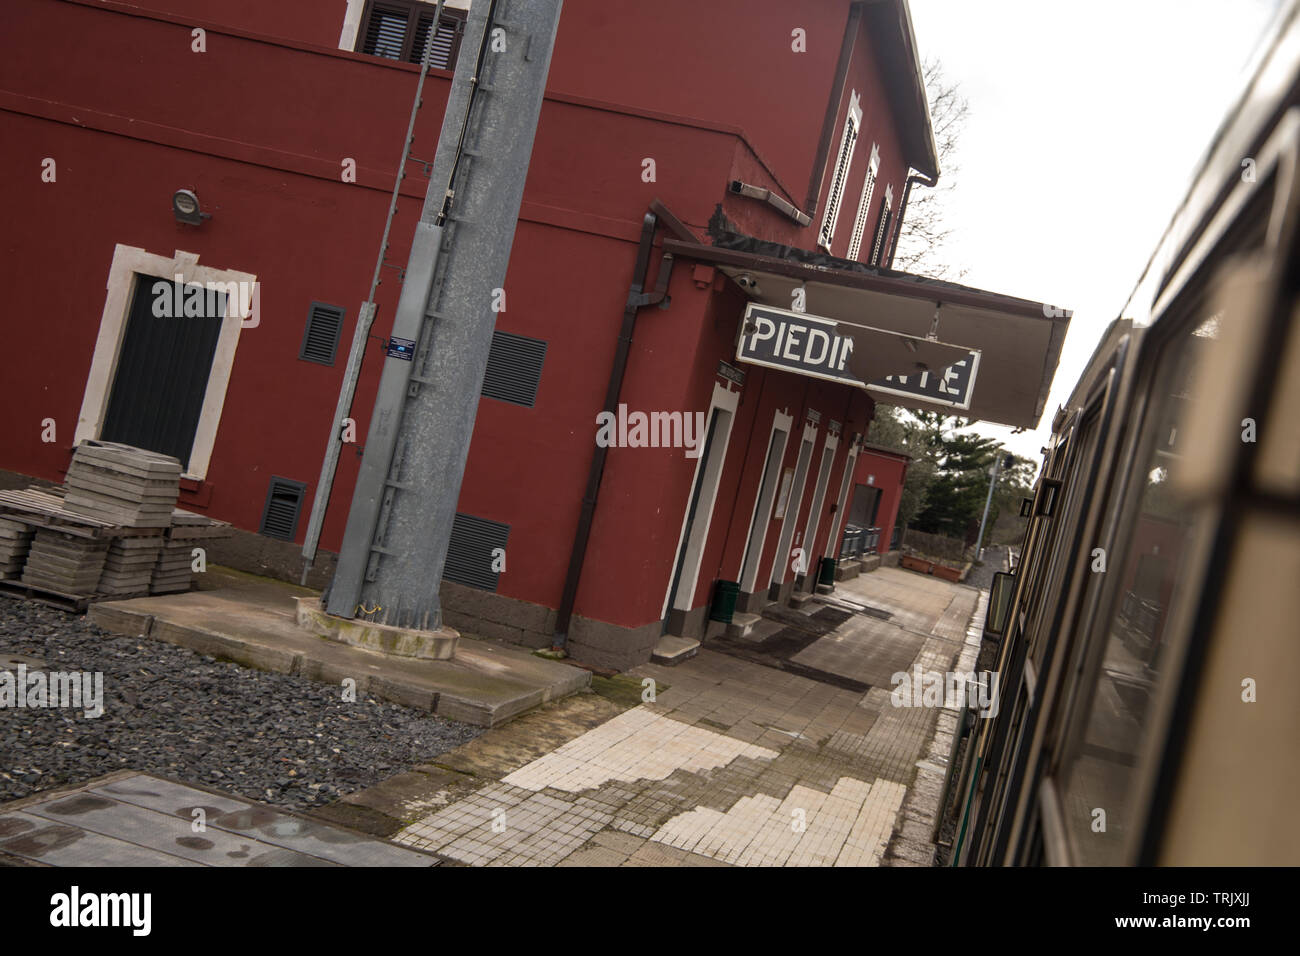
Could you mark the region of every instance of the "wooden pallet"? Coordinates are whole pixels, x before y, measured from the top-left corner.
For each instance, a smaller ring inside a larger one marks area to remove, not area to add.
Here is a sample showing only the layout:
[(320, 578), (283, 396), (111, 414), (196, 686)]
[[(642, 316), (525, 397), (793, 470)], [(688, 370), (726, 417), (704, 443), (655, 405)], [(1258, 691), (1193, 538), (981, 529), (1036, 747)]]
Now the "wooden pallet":
[(66, 511), (62, 497), (37, 489), (28, 489), (21, 491), (0, 491), (0, 514), (9, 519), (19, 521), (32, 527), (53, 528), (76, 536), (92, 538), (101, 536), (113, 526), (111, 522)]
[(34, 600), (64, 610), (80, 614), (85, 612), (90, 604), (98, 600), (110, 599), (115, 600), (119, 598), (104, 598), (94, 595), (72, 595), (31, 585), (16, 579), (0, 580), (0, 594), (16, 599)]
[(86, 538), (113, 537), (160, 537), (166, 533), (167, 527), (125, 527), (113, 521), (67, 510), (63, 497), (38, 489), (29, 489), (21, 491), (0, 491), (0, 516), (23, 523), (33, 528), (49, 528)]

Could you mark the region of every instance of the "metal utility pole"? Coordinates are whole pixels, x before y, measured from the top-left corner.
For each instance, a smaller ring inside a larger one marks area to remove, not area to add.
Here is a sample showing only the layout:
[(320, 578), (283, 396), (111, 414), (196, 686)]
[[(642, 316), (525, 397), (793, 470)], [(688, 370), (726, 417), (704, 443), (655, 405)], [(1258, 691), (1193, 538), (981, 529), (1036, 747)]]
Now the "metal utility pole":
[(444, 0), (437, 0), (432, 17), (433, 24), (421, 63), (421, 68), (386, 221), (367, 300), (361, 306), (324, 460), (303, 545), (303, 565), (301, 584), (306, 585), (314, 561), (342, 446), (344, 421), (349, 415), (376, 308), (375, 298), (389, 242), (389, 237), (414, 136), (415, 123), (422, 104), (422, 95), (430, 58), (444, 6)]
[(997, 482), (999, 470), (1003, 457), (1002, 449), (999, 448), (995, 458), (990, 484), (976, 545), (975, 554), (975, 560), (981, 560), (981, 550), (988, 513), (990, 509), (992, 495)]
[(422, 214), (416, 229), (338, 563), (326, 600), (327, 612), (421, 630), (441, 627), (439, 589), (495, 322), (492, 293), (503, 285), (563, 0), (474, 0), (468, 18)]

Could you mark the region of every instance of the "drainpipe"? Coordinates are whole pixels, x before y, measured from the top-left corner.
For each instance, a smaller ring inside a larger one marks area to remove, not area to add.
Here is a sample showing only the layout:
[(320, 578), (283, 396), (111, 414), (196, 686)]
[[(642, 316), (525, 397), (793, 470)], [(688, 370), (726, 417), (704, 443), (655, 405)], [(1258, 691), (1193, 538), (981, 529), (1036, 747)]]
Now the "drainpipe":
[(885, 265), (886, 269), (892, 267), (897, 241), (902, 229), (911, 190), (914, 182), (932, 188), (937, 184), (938, 176), (931, 178), (914, 172), (907, 178), (897, 220)]
[[(616, 353), (612, 367), (603, 410), (615, 414), (629, 356), (632, 337), (638, 311), (644, 306), (664, 303), (673, 261), (672, 254), (664, 254), (655, 289), (650, 294), (644, 291), (658, 218), (654, 212), (647, 212), (644, 217), (634, 272), (625, 307)], [(560, 650), (565, 647), (595, 510), (608, 449), (596, 444), (590, 467), (581, 513), (575, 534), (569, 565), (552, 641), (552, 650)]]

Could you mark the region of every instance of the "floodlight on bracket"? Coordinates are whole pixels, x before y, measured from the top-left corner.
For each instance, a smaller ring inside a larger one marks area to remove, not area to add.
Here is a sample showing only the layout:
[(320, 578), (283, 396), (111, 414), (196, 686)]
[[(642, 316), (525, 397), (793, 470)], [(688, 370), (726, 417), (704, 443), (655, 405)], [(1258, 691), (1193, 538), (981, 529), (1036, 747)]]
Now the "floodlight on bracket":
[(201, 224), (203, 220), (211, 218), (211, 214), (202, 212), (197, 195), (192, 190), (180, 189), (173, 193), (172, 202), (173, 213), (178, 222), (196, 226)]

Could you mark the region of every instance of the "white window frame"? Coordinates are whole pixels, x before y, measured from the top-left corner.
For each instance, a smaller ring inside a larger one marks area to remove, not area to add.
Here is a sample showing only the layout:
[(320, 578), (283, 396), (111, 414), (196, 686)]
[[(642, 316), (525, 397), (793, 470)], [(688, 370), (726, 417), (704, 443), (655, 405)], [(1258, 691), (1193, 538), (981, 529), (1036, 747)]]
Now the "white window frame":
[(831, 252), (839, 211), (852, 162), (854, 150), (861, 126), (862, 112), (857, 91), (851, 91), (848, 115), (846, 117), (823, 217), (818, 237), (818, 245)]
[[(184, 284), (229, 283), (248, 283), (255, 289), (256, 276), (245, 272), (216, 269), (198, 265), (199, 254), (177, 250), (171, 258), (149, 253), (144, 249), (116, 244), (110, 268), (104, 309), (74, 437), (75, 443), (100, 437), (123, 342), (137, 276), (173, 281), (179, 274)], [(217, 342), (188, 466), (184, 477), (194, 480), (206, 479), (243, 320), (239, 314), (240, 304), (237, 296), (227, 296), (227, 310)]]
[(889, 228), (892, 224), (891, 220), (893, 195), (892, 185), (887, 185), (886, 193), (874, 240), (870, 258), (868, 264), (875, 266), (881, 264)]
[(846, 258), (852, 260), (857, 260), (860, 252), (862, 239), (877, 178), (880, 163), (878, 145), (873, 142), (871, 155), (854, 221), (850, 242)]

